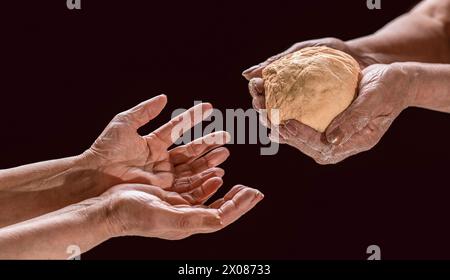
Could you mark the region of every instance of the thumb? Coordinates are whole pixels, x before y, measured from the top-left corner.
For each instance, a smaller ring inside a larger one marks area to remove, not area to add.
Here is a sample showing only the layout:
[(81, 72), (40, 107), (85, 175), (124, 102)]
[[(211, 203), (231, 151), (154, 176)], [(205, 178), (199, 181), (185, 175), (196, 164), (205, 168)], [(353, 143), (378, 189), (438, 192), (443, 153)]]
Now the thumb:
[(295, 44), (288, 49), (280, 53), (269, 58), (265, 61), (257, 65), (251, 67), (244, 71), (242, 74), (247, 80), (250, 80), (254, 78), (262, 78), (262, 73), (263, 69), (273, 62), (281, 58), (286, 55), (305, 47), (307, 46), (303, 44), (308, 42), (303, 42), (305, 43), (299, 43)]
[(166, 95), (159, 95), (143, 102), (132, 108), (118, 115), (119, 116), (126, 116), (132, 126), (136, 129), (144, 125), (159, 115), (166, 105), (167, 103), (167, 99)]
[(299, 50), (307, 47), (326, 46), (337, 49), (341, 50), (345, 50), (345, 43), (339, 39), (330, 37), (330, 38), (315, 39), (297, 43), (293, 45), (286, 50), (276, 55), (271, 57), (265, 61), (257, 65), (250, 67), (241, 74), (248, 80), (255, 78), (262, 78), (262, 73), (263, 69), (273, 62), (289, 54)]
[(275, 56), (274, 56), (259, 64), (251, 67), (244, 71), (242, 74), (246, 79), (250, 81), (251, 79), (256, 78), (262, 78), (262, 72), (266, 66), (273, 62), (282, 57), (282, 56), (283, 55), (279, 54)]

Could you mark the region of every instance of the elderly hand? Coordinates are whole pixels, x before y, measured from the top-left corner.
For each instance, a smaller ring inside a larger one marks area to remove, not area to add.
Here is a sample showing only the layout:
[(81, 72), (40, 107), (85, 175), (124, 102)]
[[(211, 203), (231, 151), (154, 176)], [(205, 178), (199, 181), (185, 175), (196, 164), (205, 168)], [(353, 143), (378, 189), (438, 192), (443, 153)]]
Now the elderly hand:
[(142, 136), (137, 133), (137, 129), (158, 115), (166, 104), (166, 98), (162, 94), (116, 116), (92, 146), (80, 156), (38, 163), (0, 171), (0, 181), (5, 183), (0, 188), (0, 206), (3, 214), (0, 218), (0, 241), (0, 258), (65, 258), (68, 248), (75, 246), (83, 252), (114, 236), (135, 235), (168, 239), (181, 239), (193, 234), (217, 231), (233, 222), (256, 205), (264, 197), (259, 191), (243, 186), (236, 186), (224, 197), (209, 205), (204, 204), (222, 184), (223, 170), (216, 167), (229, 156), (228, 150), (220, 147), (231, 139), (227, 132), (216, 132), (169, 150), (178, 137), (208, 116), (212, 109), (211, 104), (200, 104), (183, 113), (148, 135)]
[(167, 150), (180, 135), (205, 118), (213, 108), (210, 104), (200, 104), (180, 115), (150, 134), (142, 136), (136, 130), (158, 115), (167, 103), (167, 96), (161, 95), (144, 102), (131, 109), (117, 115), (89, 149), (79, 156), (36, 163), (0, 171), (0, 213), (0, 227), (12, 224), (41, 215), (80, 201), (100, 195), (112, 186), (123, 183), (133, 183), (150, 184), (166, 189), (189, 185), (200, 178), (222, 177), (225, 171), (216, 167), (228, 158), (229, 152), (222, 145), (229, 141), (230, 135), (225, 132), (216, 132), (195, 140), (190, 143)]
[(126, 184), (113, 187), (101, 196), (108, 197), (107, 221), (110, 228), (111, 236), (135, 235), (173, 240), (182, 239), (194, 234), (215, 232), (229, 225), (255, 206), (263, 197), (262, 193), (257, 190), (240, 185), (235, 186), (223, 197), (208, 205), (203, 205), (218, 189), (223, 183), (221, 179), (216, 177), (205, 180), (199, 180), (191, 186), (179, 188), (172, 192), (150, 185)]
[[(116, 115), (93, 145), (84, 154), (100, 171), (100, 173), (117, 179), (116, 184), (127, 182), (134, 183), (150, 184), (166, 189), (179, 184), (186, 184), (190, 182), (190, 177), (213, 173), (218, 176), (223, 176), (223, 169), (213, 168), (225, 161), (229, 154), (227, 149), (220, 146), (229, 141), (230, 135), (225, 132), (217, 132), (196, 140), (186, 145), (177, 147), (169, 151), (168, 149), (180, 135), (188, 130), (208, 116), (212, 112), (212, 107), (209, 103), (200, 104), (183, 113), (150, 134), (142, 136), (136, 130), (158, 116), (167, 103), (166, 95), (160, 95), (142, 103), (131, 109)], [(201, 173), (209, 169), (209, 173)]]
[[(408, 107), (411, 103), (416, 90), (413, 85), (412, 81), (415, 77), (405, 70), (402, 63), (388, 65), (376, 64), (368, 67), (363, 70), (362, 80), (360, 81), (358, 97), (345, 111), (335, 118), (323, 134), (318, 132), (313, 129), (294, 120), (290, 120), (278, 127), (272, 127), (273, 132), (279, 132), (279, 142), (288, 144), (298, 149), (315, 160), (318, 164), (334, 164), (356, 154), (370, 149), (375, 146), (401, 111)], [(265, 107), (263, 84), (257, 82), (254, 87), (250, 87), (253, 96), (257, 95), (260, 101), (254, 102), (258, 106)]]
[(373, 54), (364, 51), (359, 47), (351, 43), (348, 43), (336, 38), (325, 38), (321, 39), (311, 40), (297, 43), (281, 53), (271, 57), (265, 61), (244, 71), (242, 74), (249, 82), (249, 91), (253, 98), (253, 106), (256, 110), (265, 109), (264, 88), (262, 77), (262, 72), (264, 68), (273, 62), (288, 54), (292, 53), (307, 47), (325, 46), (339, 50), (347, 53), (354, 57), (358, 62), (362, 69), (372, 64), (379, 63), (378, 58)]
[(63, 259), (73, 255), (69, 248), (77, 248), (82, 253), (113, 237), (133, 235), (174, 240), (185, 238), (194, 234), (215, 232), (229, 225), (253, 208), (257, 203), (263, 199), (263, 195), (257, 190), (240, 185), (234, 187), (223, 197), (208, 205), (204, 205), (205, 201), (215, 193), (222, 184), (221, 178), (197, 178), (192, 185), (181, 186), (172, 191), (163, 190), (159, 187), (141, 184), (124, 184), (112, 187), (100, 196), (88, 199), (42, 216), (0, 229), (0, 259)]

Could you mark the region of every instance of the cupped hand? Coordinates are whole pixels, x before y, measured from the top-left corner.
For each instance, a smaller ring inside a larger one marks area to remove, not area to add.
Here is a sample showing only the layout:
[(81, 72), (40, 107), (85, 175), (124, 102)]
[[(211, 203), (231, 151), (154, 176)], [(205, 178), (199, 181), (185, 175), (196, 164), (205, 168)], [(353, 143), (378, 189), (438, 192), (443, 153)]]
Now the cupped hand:
[[(290, 120), (277, 127), (271, 126), (273, 135), (279, 136), (274, 138), (279, 142), (288, 144), (298, 149), (315, 160), (318, 164), (335, 164), (351, 156), (370, 149), (377, 144), (395, 119), (403, 110), (409, 106), (415, 91), (412, 81), (415, 77), (409, 74), (400, 63), (390, 65), (376, 64), (369, 66), (363, 70), (359, 88), (359, 93), (357, 98), (345, 111), (335, 118), (324, 133), (320, 133), (313, 129), (295, 120)], [(267, 119), (265, 123), (270, 124)]]
[(286, 50), (276, 55), (271, 57), (265, 61), (246, 70), (242, 74), (249, 82), (249, 90), (253, 100), (253, 106), (256, 110), (265, 109), (264, 88), (264, 83), (262, 79), (262, 71), (271, 63), (289, 54), (307, 47), (325, 46), (339, 50), (351, 55), (360, 64), (361, 70), (373, 64), (380, 63), (373, 53), (369, 53), (354, 45), (336, 38), (321, 38), (323, 39), (310, 40), (302, 42), (296, 43)]
[(216, 177), (207, 179), (200, 179), (191, 185), (177, 188), (172, 191), (167, 191), (155, 186), (138, 184), (125, 184), (116, 186), (101, 195), (109, 200), (106, 214), (109, 231), (111, 236), (117, 236), (134, 235), (148, 237), (154, 237), (171, 240), (183, 239), (194, 234), (215, 232), (231, 224), (255, 206), (263, 197), (262, 193), (255, 189), (239, 185), (235, 186), (223, 197), (208, 205), (203, 204), (220, 188), (223, 182), (221, 178)]
[(166, 95), (160, 95), (144, 102), (130, 109), (115, 116), (92, 146), (83, 154), (102, 174), (114, 180), (109, 184), (132, 183), (150, 184), (166, 189), (174, 188), (180, 185), (188, 185), (198, 177), (207, 176), (223, 176), (223, 170), (216, 167), (228, 158), (229, 152), (225, 147), (219, 147), (228, 142), (230, 137), (227, 132), (216, 132), (195, 140), (188, 144), (176, 147), (170, 151), (169, 148), (182, 134), (207, 117), (212, 112), (212, 106), (207, 103), (199, 104), (176, 117), (166, 124), (147, 135), (142, 136), (138, 134), (137, 130), (159, 115), (167, 103)]

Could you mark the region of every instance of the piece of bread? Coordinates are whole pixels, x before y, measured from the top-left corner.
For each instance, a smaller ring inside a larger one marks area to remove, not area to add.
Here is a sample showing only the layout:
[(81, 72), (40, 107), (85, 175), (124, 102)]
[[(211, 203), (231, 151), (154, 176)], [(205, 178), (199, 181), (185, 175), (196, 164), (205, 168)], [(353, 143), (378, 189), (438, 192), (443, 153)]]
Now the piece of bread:
[[(352, 102), (356, 95), (361, 70), (357, 61), (351, 56), (341, 51), (326, 47), (308, 47), (287, 55), (272, 63), (264, 69), (262, 75), (264, 82), (267, 113), (269, 118), (273, 124), (278, 125), (290, 119), (294, 119), (320, 132), (324, 132), (333, 119), (347, 108)], [(279, 109), (279, 118), (272, 117), (273, 109)]]

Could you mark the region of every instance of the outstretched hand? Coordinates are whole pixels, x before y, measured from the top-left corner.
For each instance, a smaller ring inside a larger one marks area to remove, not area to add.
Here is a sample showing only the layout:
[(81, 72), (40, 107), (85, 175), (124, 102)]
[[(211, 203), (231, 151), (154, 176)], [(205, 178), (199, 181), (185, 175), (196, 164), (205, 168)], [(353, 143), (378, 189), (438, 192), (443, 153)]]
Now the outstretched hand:
[(109, 198), (107, 215), (111, 236), (135, 235), (147, 237), (154, 237), (172, 240), (182, 239), (194, 234), (215, 232), (231, 224), (255, 206), (264, 196), (258, 190), (240, 185), (235, 186), (223, 197), (208, 205), (203, 204), (220, 188), (223, 182), (221, 178), (198, 179), (195, 184), (171, 191), (164, 190), (156, 186), (137, 184), (127, 184), (115, 186), (101, 196)]
[(138, 134), (137, 130), (159, 115), (167, 103), (167, 98), (164, 94), (151, 99), (115, 116), (89, 150), (85, 151), (85, 156), (92, 160), (101, 173), (118, 180), (113, 184), (124, 183), (137, 183), (154, 185), (166, 189), (188, 184), (204, 176), (223, 176), (224, 171), (216, 167), (228, 158), (229, 152), (225, 147), (219, 147), (228, 142), (230, 137), (227, 132), (217, 132), (203, 137), (185, 145), (169, 150), (170, 146), (185, 132), (207, 117), (212, 112), (212, 106), (208, 103), (198, 104), (161, 127), (147, 135), (142, 136)]

